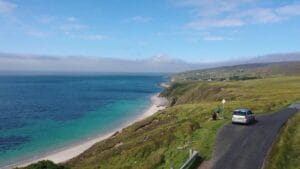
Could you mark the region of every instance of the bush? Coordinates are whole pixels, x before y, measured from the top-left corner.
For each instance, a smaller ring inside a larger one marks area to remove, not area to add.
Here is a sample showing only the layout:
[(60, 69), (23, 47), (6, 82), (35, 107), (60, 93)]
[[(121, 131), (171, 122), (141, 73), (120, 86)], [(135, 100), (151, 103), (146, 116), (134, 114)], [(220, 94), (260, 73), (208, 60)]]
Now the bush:
[(68, 169), (67, 167), (60, 165), (54, 163), (54, 162), (47, 160), (42, 160), (44, 161), (40, 161), (36, 163), (35, 163), (23, 168), (19, 168), (22, 169)]

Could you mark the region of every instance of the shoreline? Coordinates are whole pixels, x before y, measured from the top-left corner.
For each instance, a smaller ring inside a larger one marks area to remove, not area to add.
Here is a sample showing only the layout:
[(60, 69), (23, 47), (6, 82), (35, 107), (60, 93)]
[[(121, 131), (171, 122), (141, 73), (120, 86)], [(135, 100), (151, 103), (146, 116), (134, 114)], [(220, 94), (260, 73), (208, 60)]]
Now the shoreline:
[(3, 167), (3, 169), (8, 169), (16, 167), (23, 167), (42, 160), (50, 160), (56, 163), (62, 163), (67, 161), (79, 155), (85, 151), (98, 142), (102, 141), (112, 136), (117, 132), (121, 132), (123, 129), (127, 127), (156, 113), (157, 112), (166, 108), (168, 103), (167, 99), (163, 97), (159, 97), (159, 93), (152, 96), (151, 97), (151, 104), (144, 110), (142, 114), (132, 118), (132, 119), (128, 120), (125, 122), (120, 126), (106, 133), (101, 134), (92, 138), (88, 139), (78, 143), (74, 143), (73, 145), (68, 146), (64, 148), (61, 148), (52, 152), (47, 153), (42, 155), (38, 155), (35, 157), (12, 164)]

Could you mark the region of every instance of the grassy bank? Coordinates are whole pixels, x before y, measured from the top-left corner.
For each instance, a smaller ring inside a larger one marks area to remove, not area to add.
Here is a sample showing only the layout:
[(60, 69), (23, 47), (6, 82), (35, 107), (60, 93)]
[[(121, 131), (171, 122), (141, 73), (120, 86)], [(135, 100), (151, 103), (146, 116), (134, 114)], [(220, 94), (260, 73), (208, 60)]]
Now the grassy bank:
[[(77, 169), (92, 168), (120, 168), (124, 169), (129, 168), (145, 169), (149, 168), (179, 168), (185, 161), (188, 157), (189, 149), (197, 150), (203, 159), (209, 159), (212, 154), (215, 139), (217, 131), (225, 124), (229, 122), (232, 110), (238, 107), (249, 107), (257, 114), (261, 114), (278, 110), (300, 99), (300, 76), (296, 76), (284, 77), (280, 76), (271, 78), (240, 81), (230, 81), (224, 82), (218, 81), (214, 82), (175, 82), (167, 89), (160, 94), (166, 97), (172, 102), (172, 106), (126, 128), (112, 137), (96, 144), (84, 153), (64, 164), (64, 166)], [(216, 106), (220, 104), (223, 97), (227, 100), (224, 113), (226, 119), (215, 121), (210, 120), (211, 114)]]
[(293, 116), (286, 124), (281, 130), (274, 144), (267, 160), (266, 161), (266, 165), (265, 169), (300, 169), (300, 112), (299, 112)]

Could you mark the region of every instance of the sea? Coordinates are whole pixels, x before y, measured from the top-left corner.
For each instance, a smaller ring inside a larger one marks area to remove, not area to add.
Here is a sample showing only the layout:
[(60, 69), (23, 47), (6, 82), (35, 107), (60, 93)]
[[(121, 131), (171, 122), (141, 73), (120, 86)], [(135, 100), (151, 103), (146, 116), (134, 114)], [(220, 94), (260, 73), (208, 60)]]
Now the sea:
[(164, 89), (159, 84), (168, 80), (167, 74), (109, 74), (86, 75), (0, 75), (0, 168), (7, 165), (11, 164), (50, 152), (87, 139), (99, 135), (106, 133), (120, 127), (120, 125), (142, 114), (151, 104), (150, 98)]

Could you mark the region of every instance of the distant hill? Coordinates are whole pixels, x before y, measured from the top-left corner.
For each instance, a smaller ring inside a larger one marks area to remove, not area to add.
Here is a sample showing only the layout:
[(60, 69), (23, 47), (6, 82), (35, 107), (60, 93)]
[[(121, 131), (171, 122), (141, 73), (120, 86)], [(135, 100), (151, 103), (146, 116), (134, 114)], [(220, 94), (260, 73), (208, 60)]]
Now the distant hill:
[(294, 62), (300, 62), (300, 52), (295, 52), (291, 53), (277, 53), (265, 55), (258, 56), (254, 57), (250, 57), (248, 58), (244, 57), (240, 59), (231, 59), (226, 61), (215, 62), (203, 64), (198, 68), (200, 69), (204, 69), (220, 67), (227, 66), (241, 65), (248, 64), (267, 63)]
[(295, 52), (293, 53), (288, 53), (276, 54), (272, 54), (261, 56), (255, 57), (249, 60), (248, 63), (262, 63), (279, 62), (287, 62), (296, 61), (300, 61), (300, 54), (299, 52)]
[(242, 80), (262, 78), (279, 75), (300, 75), (300, 61), (295, 61), (293, 62), (289, 62), (263, 63), (245, 64), (232, 66), (228, 66), (198, 70), (183, 72), (184, 73), (175, 74), (172, 78), (173, 81), (182, 81), (205, 80)]

